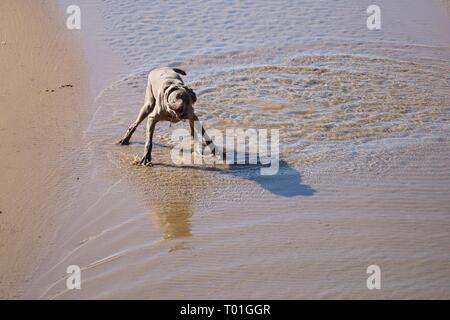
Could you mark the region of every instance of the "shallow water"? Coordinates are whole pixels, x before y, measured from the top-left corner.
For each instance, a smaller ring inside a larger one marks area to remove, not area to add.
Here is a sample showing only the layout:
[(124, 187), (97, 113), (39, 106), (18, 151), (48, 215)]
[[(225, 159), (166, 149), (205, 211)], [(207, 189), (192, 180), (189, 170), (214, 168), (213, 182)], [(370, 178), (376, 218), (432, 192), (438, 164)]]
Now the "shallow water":
[[(85, 6), (99, 13), (95, 31), (86, 36), (102, 41), (124, 65), (99, 93), (94, 106), (96, 111), (86, 132), (86, 155), (89, 171), (83, 174), (84, 187), (75, 197), (67, 215), (70, 222), (63, 226), (45, 270), (35, 281), (32, 295), (51, 298), (441, 298), (450, 296), (449, 277), (450, 204), (447, 198), (449, 183), (450, 39), (445, 30), (450, 24), (445, 14), (446, 2), (416, 1), (380, 1), (382, 12), (382, 30), (370, 31), (365, 27), (367, 1), (211, 1), (207, 3), (196, 1), (130, 1), (111, 0)], [(135, 117), (142, 104), (148, 70), (163, 64), (180, 67), (188, 72), (186, 82), (196, 90), (198, 98), (196, 110), (207, 128), (272, 128), (280, 130), (280, 172), (274, 176), (260, 176), (258, 166), (211, 165), (176, 167), (170, 160), (170, 132), (187, 124), (158, 123), (155, 136), (154, 168), (140, 168), (131, 164), (143, 150), (145, 124), (137, 130), (129, 147), (113, 146)], [(83, 270), (83, 290), (65, 291), (64, 267), (69, 264), (79, 264)], [(365, 288), (366, 269), (369, 264), (380, 264), (384, 275), (383, 290), (376, 293)], [(88, 60), (97, 53), (87, 51)]]

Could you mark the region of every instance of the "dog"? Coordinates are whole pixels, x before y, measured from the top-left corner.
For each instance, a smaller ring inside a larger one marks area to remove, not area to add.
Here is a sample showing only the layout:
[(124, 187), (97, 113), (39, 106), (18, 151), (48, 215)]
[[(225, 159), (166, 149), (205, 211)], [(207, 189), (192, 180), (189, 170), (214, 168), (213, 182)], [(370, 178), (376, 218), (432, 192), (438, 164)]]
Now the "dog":
[[(184, 84), (181, 75), (185, 76), (186, 72), (178, 68), (160, 67), (149, 72), (144, 104), (141, 109), (137, 118), (129, 127), (124, 136), (117, 144), (127, 145), (136, 129), (143, 120), (147, 117), (147, 124), (146, 139), (144, 153), (138, 164), (145, 166), (152, 166), (152, 141), (156, 123), (160, 121), (168, 121), (176, 123), (182, 120), (189, 120), (190, 132), (193, 139), (195, 134), (194, 123), (199, 120), (194, 111), (193, 106), (197, 100), (195, 92), (190, 88)], [(202, 136), (205, 140), (206, 145), (211, 147), (212, 152), (215, 156), (215, 147), (201, 125)]]

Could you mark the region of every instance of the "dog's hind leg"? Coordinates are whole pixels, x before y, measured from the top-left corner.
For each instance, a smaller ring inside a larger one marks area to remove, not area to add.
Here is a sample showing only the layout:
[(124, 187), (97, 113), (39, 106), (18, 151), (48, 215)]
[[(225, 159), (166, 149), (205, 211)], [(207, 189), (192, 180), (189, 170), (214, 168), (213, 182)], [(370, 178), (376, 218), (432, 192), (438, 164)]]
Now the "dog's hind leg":
[[(202, 136), (196, 138), (200, 139), (204, 138), (205, 140), (206, 146), (210, 147), (211, 151), (212, 151), (213, 155), (216, 155), (216, 147), (213, 143), (212, 139), (209, 137), (204, 128), (202, 124), (201, 127), (201, 132)], [(195, 122), (199, 122), (200, 124), (200, 121), (195, 112), (189, 120), (191, 135), (191, 136), (194, 141), (195, 137)]]
[(131, 137), (141, 122), (153, 111), (155, 104), (155, 99), (152, 94), (151, 92), (151, 88), (148, 88), (146, 94), (145, 103), (143, 107), (142, 107), (136, 120), (131, 124), (123, 138), (117, 143), (121, 145), (125, 145), (129, 144), (129, 141)]

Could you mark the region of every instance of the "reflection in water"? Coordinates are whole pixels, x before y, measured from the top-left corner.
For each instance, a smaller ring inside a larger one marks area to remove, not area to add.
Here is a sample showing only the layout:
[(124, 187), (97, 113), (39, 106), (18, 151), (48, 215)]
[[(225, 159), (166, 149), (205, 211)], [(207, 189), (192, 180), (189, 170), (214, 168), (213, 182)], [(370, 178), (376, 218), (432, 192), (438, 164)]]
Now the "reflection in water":
[[(191, 217), (195, 209), (198, 204), (204, 204), (210, 194), (214, 189), (211, 178), (206, 176), (199, 171), (191, 170), (181, 167), (171, 167), (157, 164), (150, 168), (146, 168), (135, 166), (130, 166), (130, 171), (133, 172), (132, 182), (137, 183), (144, 200), (144, 204), (150, 209), (151, 217), (160, 227), (162, 231), (162, 240), (168, 240), (189, 237), (192, 235)], [(171, 248), (171, 252), (183, 248)]]
[(191, 225), (190, 218), (193, 212), (190, 201), (184, 202), (182, 199), (177, 201), (168, 201), (164, 208), (159, 207), (155, 210), (153, 212), (156, 216), (163, 231), (163, 237), (165, 240), (169, 240), (182, 237), (187, 237), (191, 236)]

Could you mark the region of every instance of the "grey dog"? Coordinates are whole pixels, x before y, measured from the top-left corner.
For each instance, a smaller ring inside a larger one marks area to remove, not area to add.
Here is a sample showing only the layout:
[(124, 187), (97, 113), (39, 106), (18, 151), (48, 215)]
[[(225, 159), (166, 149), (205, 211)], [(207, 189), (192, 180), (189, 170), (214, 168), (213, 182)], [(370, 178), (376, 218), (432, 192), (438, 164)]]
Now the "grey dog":
[[(151, 155), (152, 149), (152, 141), (156, 123), (160, 121), (169, 121), (175, 123), (185, 119), (189, 120), (191, 136), (194, 138), (194, 123), (199, 120), (194, 111), (193, 106), (197, 99), (194, 91), (185, 85), (180, 75), (187, 75), (184, 71), (176, 68), (162, 67), (153, 70), (149, 73), (144, 105), (141, 109), (137, 118), (128, 129), (125, 135), (118, 143), (121, 145), (125, 145), (129, 144), (130, 139), (138, 126), (148, 116), (147, 123), (146, 142), (143, 156), (139, 162), (140, 165), (148, 166), (152, 165), (152, 159)], [(203, 135), (207, 146), (211, 145), (213, 154), (215, 154), (215, 148), (202, 125), (202, 137)]]

